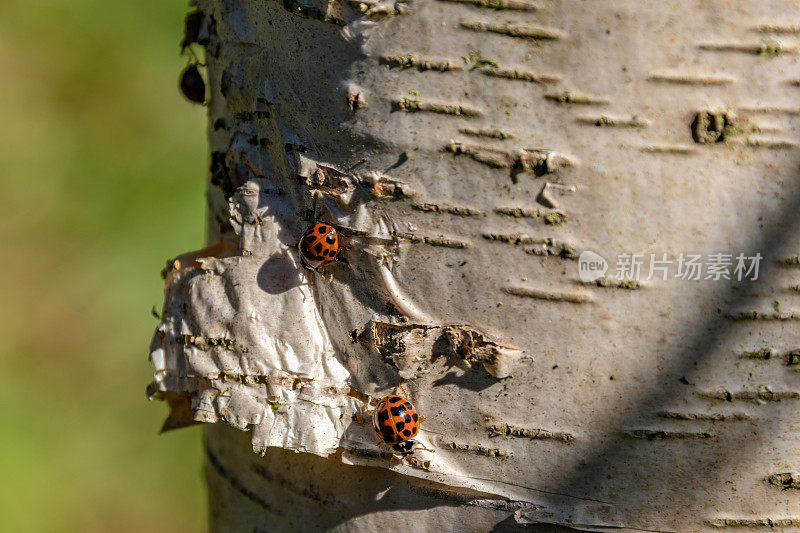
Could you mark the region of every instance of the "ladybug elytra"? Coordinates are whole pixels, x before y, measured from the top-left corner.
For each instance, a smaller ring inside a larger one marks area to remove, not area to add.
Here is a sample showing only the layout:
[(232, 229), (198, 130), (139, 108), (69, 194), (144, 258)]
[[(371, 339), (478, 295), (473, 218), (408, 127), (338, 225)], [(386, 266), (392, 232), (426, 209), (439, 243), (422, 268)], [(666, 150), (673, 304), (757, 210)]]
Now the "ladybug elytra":
[(316, 222), (307, 230), (299, 244), (299, 255), (301, 264), (305, 268), (315, 270), (335, 260), (339, 250), (339, 240), (337, 232), (333, 226), (320, 222)]
[(392, 394), (380, 400), (373, 415), (373, 426), (382, 441), (404, 457), (414, 453), (413, 446), (418, 443), (412, 439), (418, 434), (420, 418), (415, 408), (407, 398)]
[(200, 104), (204, 104), (206, 97), (206, 85), (196, 65), (188, 65), (181, 74), (180, 79), (180, 89), (183, 94), (189, 101)]

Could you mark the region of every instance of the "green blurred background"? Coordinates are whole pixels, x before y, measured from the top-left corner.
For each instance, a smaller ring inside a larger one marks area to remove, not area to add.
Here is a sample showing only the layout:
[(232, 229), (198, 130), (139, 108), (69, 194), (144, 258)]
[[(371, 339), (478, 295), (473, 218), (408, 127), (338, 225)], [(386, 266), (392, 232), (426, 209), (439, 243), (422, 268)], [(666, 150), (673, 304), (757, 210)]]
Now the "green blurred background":
[(0, 238), (3, 245), (0, 320), (0, 531), (203, 531), (206, 523), (200, 433), (197, 427), (156, 435), (167, 409), (162, 403), (148, 403), (143, 390), (151, 378), (147, 345), (157, 322), (150, 313), (153, 305), (160, 309), (164, 290), (159, 272), (167, 258), (202, 245), (207, 151), (204, 109), (184, 102), (177, 89), (177, 77), (186, 60), (178, 55), (186, 1), (144, 0), (117, 2), (94, 0), (1, 0), (0, 5), (0, 174), (4, 188), (0, 197)]

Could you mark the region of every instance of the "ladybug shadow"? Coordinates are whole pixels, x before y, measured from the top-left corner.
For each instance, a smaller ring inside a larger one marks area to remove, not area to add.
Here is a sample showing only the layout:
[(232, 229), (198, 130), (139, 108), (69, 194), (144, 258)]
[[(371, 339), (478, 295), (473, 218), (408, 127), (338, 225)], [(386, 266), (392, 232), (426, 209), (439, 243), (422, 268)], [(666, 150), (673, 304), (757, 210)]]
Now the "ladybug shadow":
[(272, 255), (263, 264), (259, 269), (257, 275), (257, 282), (259, 287), (267, 293), (275, 295), (283, 293), (304, 284), (302, 280), (297, 266), (286, 250)]
[(482, 391), (502, 381), (485, 372), (467, 371), (460, 375), (453, 371), (448, 371), (445, 375), (433, 382), (433, 386), (454, 385), (467, 390), (478, 392)]

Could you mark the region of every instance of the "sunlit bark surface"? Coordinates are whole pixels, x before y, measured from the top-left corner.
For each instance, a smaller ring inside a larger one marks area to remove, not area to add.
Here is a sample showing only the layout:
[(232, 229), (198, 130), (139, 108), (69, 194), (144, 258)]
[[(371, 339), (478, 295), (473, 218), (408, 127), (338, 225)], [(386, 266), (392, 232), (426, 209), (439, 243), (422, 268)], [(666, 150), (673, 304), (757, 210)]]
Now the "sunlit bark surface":
[[(172, 427), (193, 421), (213, 423), (204, 433), (213, 531), (346, 530), (504, 530), (539, 524), (538, 528), (685, 530), (799, 525), (796, 422), (800, 365), (798, 126), (800, 12), (794, 2), (754, 0), (735, 2), (690, 0), (593, 2), (566, 0), (441, 1), (199, 0), (206, 33), (210, 151), (209, 242), (232, 241), (231, 253), (170, 274), (164, 317), (153, 345), (157, 395), (172, 400)], [(424, 419), (419, 441), (430, 448), (402, 461), (380, 445), (370, 425), (371, 406), (401, 382)], [(316, 273), (301, 269), (294, 246), (314, 219), (337, 227), (343, 244), (339, 260)]]

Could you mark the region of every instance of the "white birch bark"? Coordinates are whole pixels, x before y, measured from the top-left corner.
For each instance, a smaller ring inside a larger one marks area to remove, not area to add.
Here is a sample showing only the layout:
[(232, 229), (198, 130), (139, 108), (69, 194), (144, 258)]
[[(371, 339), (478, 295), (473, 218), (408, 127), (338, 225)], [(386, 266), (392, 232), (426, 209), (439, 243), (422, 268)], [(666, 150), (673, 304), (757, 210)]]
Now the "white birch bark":
[[(170, 427), (212, 421), (205, 432), (212, 531), (412, 530), (485, 531), (520, 527), (678, 531), (751, 527), (799, 527), (796, 417), (800, 355), (798, 272), (798, 41), (800, 10), (788, 1), (379, 0), (198, 0), (208, 35), (209, 119), (212, 168), (209, 190), (209, 241), (234, 241), (234, 254), (170, 274), (164, 316), (153, 343), (154, 395), (171, 401)], [(369, 423), (369, 400), (390, 392), (401, 380), (425, 420), (419, 441), (434, 449), (402, 462), (380, 447)], [(343, 237), (342, 261), (322, 269), (332, 277), (301, 270), (293, 246), (315, 218), (336, 225)], [(589, 250), (610, 262), (605, 279), (581, 281), (577, 258)], [(644, 254), (638, 282), (615, 279), (623, 254)], [(676, 277), (680, 256), (701, 254), (702, 271), (697, 282)], [(757, 280), (737, 281), (736, 258), (762, 255)], [(658, 269), (650, 277), (651, 254), (670, 261), (666, 280)], [(714, 278), (713, 261), (729, 261), (730, 280)]]

